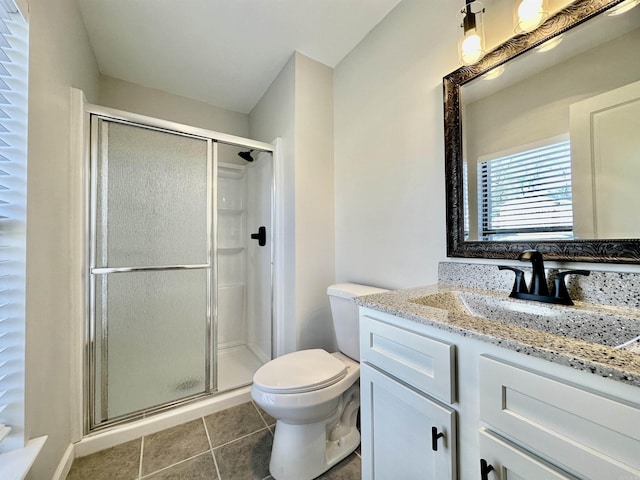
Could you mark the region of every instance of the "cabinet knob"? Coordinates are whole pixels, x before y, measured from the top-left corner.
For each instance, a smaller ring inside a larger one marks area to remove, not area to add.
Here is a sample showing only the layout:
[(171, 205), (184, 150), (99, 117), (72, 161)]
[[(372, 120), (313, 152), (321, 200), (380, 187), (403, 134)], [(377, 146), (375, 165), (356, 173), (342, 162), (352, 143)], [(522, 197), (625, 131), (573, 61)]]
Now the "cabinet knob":
[(484, 459), (480, 459), (480, 463), (481, 469), (480, 467), (481, 475), (481, 480), (488, 480), (488, 474), (495, 469), (494, 468), (493, 466), (487, 463), (488, 462)]
[(438, 431), (437, 427), (433, 426), (432, 429), (432, 449), (433, 451), (437, 451), (438, 449), (437, 445), (438, 441), (439, 438), (444, 437), (444, 433), (442, 432), (438, 432)]

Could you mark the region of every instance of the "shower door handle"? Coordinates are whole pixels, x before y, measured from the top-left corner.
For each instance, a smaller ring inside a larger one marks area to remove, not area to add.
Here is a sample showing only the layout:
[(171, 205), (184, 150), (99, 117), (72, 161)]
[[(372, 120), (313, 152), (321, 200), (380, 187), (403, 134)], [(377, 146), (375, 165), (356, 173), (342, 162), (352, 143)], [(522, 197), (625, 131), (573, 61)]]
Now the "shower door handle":
[(251, 235), (251, 239), (258, 240), (258, 245), (261, 246), (265, 246), (266, 244), (266, 227), (262, 226), (260, 226), (258, 230), (258, 233), (252, 233)]

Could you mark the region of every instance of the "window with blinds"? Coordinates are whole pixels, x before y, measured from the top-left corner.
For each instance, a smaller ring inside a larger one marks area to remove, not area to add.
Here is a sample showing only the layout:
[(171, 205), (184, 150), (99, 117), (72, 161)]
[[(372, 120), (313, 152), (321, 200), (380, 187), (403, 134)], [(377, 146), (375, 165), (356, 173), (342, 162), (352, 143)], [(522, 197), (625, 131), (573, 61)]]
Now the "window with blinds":
[(570, 141), (562, 141), (510, 155), (492, 159), (479, 163), (478, 172), (481, 237), (486, 240), (525, 240), (531, 238), (572, 238), (573, 223), (571, 181)]
[(26, 197), (27, 106), (28, 56), (28, 25), (11, 2), (1, 0), (0, 6), (0, 283), (0, 453), (24, 446), (24, 400), (25, 316)]

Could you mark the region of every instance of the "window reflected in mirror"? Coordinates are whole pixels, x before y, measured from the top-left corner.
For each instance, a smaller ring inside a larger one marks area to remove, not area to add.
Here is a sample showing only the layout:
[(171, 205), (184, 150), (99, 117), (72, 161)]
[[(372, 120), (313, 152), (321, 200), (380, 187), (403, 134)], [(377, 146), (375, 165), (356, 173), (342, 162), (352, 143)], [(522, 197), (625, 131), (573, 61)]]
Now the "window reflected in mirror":
[(468, 239), (520, 241), (543, 238), (573, 238), (573, 217), (571, 179), (571, 163), (570, 142), (566, 139), (559, 141), (555, 137), (535, 146), (530, 145), (512, 152), (504, 152), (479, 158), (477, 166), (477, 203), (468, 206), (469, 212), (477, 209), (477, 229), (474, 236), (469, 229)]

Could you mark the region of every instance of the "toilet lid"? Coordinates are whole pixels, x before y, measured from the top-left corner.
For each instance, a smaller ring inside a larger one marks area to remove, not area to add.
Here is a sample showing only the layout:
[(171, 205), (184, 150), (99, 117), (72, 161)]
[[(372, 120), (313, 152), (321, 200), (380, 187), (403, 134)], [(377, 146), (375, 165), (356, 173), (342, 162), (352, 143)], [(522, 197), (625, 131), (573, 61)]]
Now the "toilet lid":
[(346, 376), (347, 371), (345, 363), (341, 361), (324, 350), (320, 349), (309, 349), (295, 352), (278, 357), (259, 368), (254, 375), (254, 384), (264, 391), (271, 393), (302, 393), (320, 389), (332, 385)]

